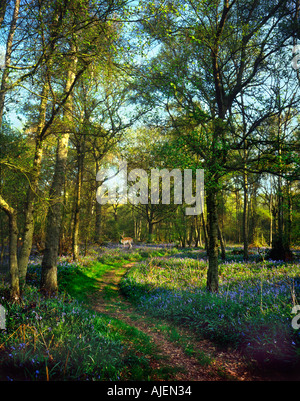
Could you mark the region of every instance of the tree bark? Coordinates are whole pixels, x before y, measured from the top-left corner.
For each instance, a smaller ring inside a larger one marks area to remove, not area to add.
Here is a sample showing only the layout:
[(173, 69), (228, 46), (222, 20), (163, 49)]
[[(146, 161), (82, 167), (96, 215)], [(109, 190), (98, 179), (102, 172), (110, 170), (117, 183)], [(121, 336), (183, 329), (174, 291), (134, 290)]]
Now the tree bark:
[[(18, 237), (17, 218), (16, 211), (6, 203), (7, 202), (0, 196), (0, 208), (8, 215), (9, 221), (9, 260), (11, 284), (11, 298), (14, 300), (19, 300), (20, 294), (19, 277), (19, 273), (17, 255), (17, 245)], [(1, 81), (0, 98), (0, 133), (2, 130), (2, 126), (4, 107), (5, 97), (7, 90), (7, 84), (9, 72), (9, 68), (8, 67), (11, 61), (13, 39), (16, 28), (17, 21), (19, 13), (20, 0), (16, 0), (15, 3), (14, 10), (6, 45), (5, 63)], [(2, 3), (0, 9), (0, 24), (2, 25), (6, 9), (6, 3)]]
[(250, 243), (254, 245), (257, 243), (257, 195), (258, 185), (255, 181), (252, 186), (251, 197), (250, 206), (251, 204), (251, 214), (249, 224), (250, 225), (249, 230)]
[(243, 174), (243, 193), (244, 197), (243, 202), (243, 228), (242, 226), (243, 234), (243, 257), (246, 262), (249, 258), (248, 249), (248, 174), (246, 168), (247, 168), (248, 154), (248, 149), (246, 137), (247, 129), (247, 123), (245, 113), (244, 103), (243, 92), (241, 92), (242, 117), (243, 119), (243, 134), (244, 138), (243, 153), (243, 161), (244, 165)]
[(208, 237), (207, 228), (205, 220), (204, 213), (201, 213), (201, 217), (203, 230), (204, 236), (205, 248), (208, 255)]
[(18, 268), (17, 249), (18, 236), (17, 219), (17, 215), (15, 210), (7, 204), (7, 203), (0, 195), (0, 207), (7, 215), (9, 219), (9, 255), (10, 277), (11, 285), (10, 296), (13, 301), (18, 301), (20, 297), (19, 274)]
[(154, 236), (153, 233), (154, 224), (153, 222), (150, 218), (148, 221), (148, 243), (154, 242), (153, 241)]
[(288, 210), (287, 227), (286, 240), (287, 244), (287, 248), (290, 249), (291, 241), (292, 220), (292, 207), (293, 209), (292, 202), (291, 184), (289, 181), (287, 184), (287, 204)]
[(22, 235), (23, 243), (19, 258), (19, 264), (20, 284), (22, 288), (25, 286), (27, 269), (29, 258), (32, 246), (32, 242), (34, 230), (34, 203), (36, 196), (41, 169), (43, 152), (43, 144), (41, 136), (40, 136), (45, 123), (46, 110), (48, 99), (49, 86), (47, 82), (45, 82), (43, 87), (40, 106), (39, 117), (36, 135), (36, 143), (35, 154), (29, 187), (27, 193), (27, 201), (25, 213), (25, 220), (23, 236)]
[[(102, 243), (102, 205), (98, 202), (96, 202), (95, 207), (95, 224), (94, 241), (97, 245)], [(95, 161), (96, 174), (98, 173), (99, 169), (99, 162), (98, 162), (96, 153), (94, 153)], [(97, 191), (98, 182), (95, 179), (95, 191)]]
[(224, 260), (226, 259), (226, 253), (225, 244), (222, 232), (220, 228), (220, 226), (218, 223), (218, 236), (220, 241), (221, 249), (221, 259)]
[(18, 301), (20, 297), (19, 276), (17, 253), (18, 230), (17, 225), (17, 216), (15, 211), (11, 211), (13, 212), (9, 214), (10, 242), (10, 247), (9, 254), (10, 266), (11, 288), (11, 293), (10, 295), (13, 300)]
[(149, 204), (151, 205), (146, 204), (146, 216), (148, 224), (148, 235), (147, 242), (149, 243), (153, 242), (154, 235), (153, 234), (154, 224), (155, 224), (153, 216), (153, 205)]
[[(5, 63), (1, 81), (0, 100), (0, 129), (2, 125), (4, 107), (5, 97), (7, 90), (7, 84), (9, 72), (9, 66), (11, 62), (12, 47), (13, 43), (13, 39), (19, 14), (20, 0), (16, 0), (12, 19), (8, 36), (6, 46)], [(1, 12), (4, 8), (4, 14), (6, 7), (1, 6), (0, 8)]]
[(244, 244), (243, 250), (243, 254), (244, 260), (248, 260), (249, 259), (248, 248), (248, 176), (246, 171), (244, 169), (243, 178), (243, 190), (244, 194), (243, 205), (243, 246)]
[(7, 4), (7, 2), (8, 1), (5, 0), (1, 1), (0, 6), (0, 30), (2, 27), (3, 21), (5, 16)]
[(84, 147), (84, 143), (80, 143), (77, 154), (78, 154), (77, 159), (77, 166), (78, 172), (77, 170), (76, 186), (74, 214), (73, 238), (72, 246), (73, 250), (73, 261), (77, 261), (79, 257), (79, 220), (81, 200), (82, 183), (83, 175), (84, 151), (85, 153)]
[(277, 240), (282, 246), (282, 248), (284, 243), (283, 234), (283, 199), (282, 184), (282, 180), (281, 176), (278, 176), (278, 221), (278, 225)]
[(270, 217), (270, 233), (269, 246), (272, 247), (273, 237), (273, 195), (272, 190), (271, 188), (270, 199), (269, 209)]
[(48, 212), (47, 218), (46, 239), (44, 255), (42, 263), (42, 269), (41, 282), (40, 286), (45, 295), (51, 295), (57, 293), (57, 261), (59, 245), (60, 231), (62, 219), (62, 206), (63, 202), (62, 195), (62, 191), (64, 186), (65, 172), (68, 149), (69, 134), (63, 134), (58, 140), (57, 149), (55, 171), (52, 184), (50, 191), (50, 195), (51, 203)]
[[(217, 204), (216, 191), (213, 186), (207, 189), (207, 200), (206, 198), (209, 229), (208, 238), (208, 256), (209, 262), (207, 276), (207, 290), (210, 292), (218, 292), (218, 225)], [(212, 185), (212, 183), (209, 184)]]
[(94, 239), (95, 243), (100, 244), (101, 244), (102, 240), (101, 238), (102, 234), (102, 215), (101, 217), (102, 206), (100, 203), (96, 202), (95, 209), (95, 232)]
[(282, 149), (283, 136), (281, 132), (281, 125), (282, 117), (280, 113), (278, 123), (278, 129), (277, 140), (279, 164), (279, 174), (277, 178), (277, 202), (278, 206), (277, 223), (277, 230), (276, 234), (273, 239), (272, 248), (269, 255), (272, 259), (279, 260), (287, 260), (292, 258), (292, 254), (291, 254), (284, 230), (284, 218), (283, 214), (284, 210), (284, 204), (282, 179), (281, 175), (283, 170)]
[[(57, 293), (57, 261), (59, 246), (59, 242), (62, 219), (62, 209), (63, 203), (62, 194), (64, 186), (66, 166), (68, 151), (68, 145), (72, 119), (72, 96), (71, 93), (65, 104), (64, 119), (65, 132), (59, 136), (57, 145), (56, 162), (54, 175), (50, 192), (51, 203), (48, 211), (46, 231), (46, 237), (45, 250), (42, 265), (40, 288), (45, 295), (50, 296)], [(66, 82), (65, 91), (67, 93), (69, 92), (75, 79), (75, 71), (77, 62), (77, 58), (73, 57), (72, 61), (69, 68)], [(74, 55), (75, 50), (73, 47), (72, 51)]]
[(43, 150), (41, 141), (37, 140), (36, 147), (33, 170), (32, 179), (31, 179), (27, 194), (27, 201), (25, 213), (25, 220), (24, 229), (22, 237), (23, 244), (22, 245), (19, 257), (19, 266), (20, 284), (21, 288), (24, 288), (26, 281), (27, 268), (30, 254), (32, 246), (33, 235), (34, 231), (34, 201), (36, 197), (36, 193), (41, 169), (42, 156)]

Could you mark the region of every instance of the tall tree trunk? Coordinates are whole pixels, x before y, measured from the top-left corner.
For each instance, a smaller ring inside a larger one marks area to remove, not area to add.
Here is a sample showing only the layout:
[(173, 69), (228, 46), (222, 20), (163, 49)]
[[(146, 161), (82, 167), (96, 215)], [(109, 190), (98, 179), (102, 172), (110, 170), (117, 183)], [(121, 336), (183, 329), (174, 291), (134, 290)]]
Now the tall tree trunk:
[(250, 200), (251, 208), (250, 227), (249, 231), (250, 241), (251, 244), (255, 245), (257, 242), (257, 188), (258, 190), (256, 181), (252, 186), (251, 201)]
[(281, 175), (283, 170), (282, 165), (283, 164), (282, 157), (282, 146), (283, 136), (281, 130), (282, 115), (279, 113), (278, 124), (278, 131), (277, 136), (278, 148), (279, 174), (277, 178), (277, 202), (278, 206), (277, 225), (277, 232), (273, 240), (272, 248), (270, 254), (270, 258), (278, 260), (287, 260), (291, 255), (284, 233), (284, 229), (283, 225), (284, 223), (283, 208), (283, 194), (282, 179)]
[(153, 232), (154, 224), (151, 218), (150, 220), (149, 218), (148, 223), (148, 243), (154, 242), (153, 241), (154, 236)]
[(246, 261), (249, 259), (248, 248), (248, 174), (246, 170), (247, 166), (248, 156), (248, 149), (246, 137), (247, 129), (247, 123), (245, 113), (244, 103), (243, 92), (241, 92), (242, 117), (243, 119), (243, 134), (244, 138), (243, 155), (243, 161), (244, 165), (243, 174), (243, 193), (244, 197), (243, 202), (243, 228), (242, 226), (243, 234), (243, 256)]
[(204, 236), (205, 248), (205, 249), (208, 255), (208, 236), (206, 223), (204, 215), (204, 212), (202, 212), (201, 215), (202, 224)]
[(212, 186), (207, 190), (207, 200), (206, 198), (209, 229), (208, 236), (208, 256), (209, 262), (207, 276), (207, 288), (209, 292), (218, 292), (218, 225), (217, 204), (216, 189)]
[(282, 179), (279, 175), (278, 180), (278, 225), (277, 241), (283, 246), (284, 241), (283, 238), (283, 200), (282, 183)]
[(225, 244), (222, 232), (220, 228), (220, 226), (218, 223), (218, 236), (220, 241), (221, 249), (221, 259), (224, 260), (226, 259), (226, 253)]
[(77, 261), (79, 257), (79, 224), (80, 220), (79, 220), (81, 200), (82, 183), (83, 175), (83, 170), (84, 154), (85, 150), (84, 147), (84, 143), (79, 143), (79, 147), (77, 153), (77, 166), (78, 172), (77, 170), (76, 186), (74, 214), (73, 240), (72, 244), (73, 252), (73, 261)]
[(273, 195), (272, 190), (271, 188), (270, 199), (269, 209), (270, 217), (270, 235), (269, 246), (272, 247), (273, 237)]
[(291, 182), (288, 182), (287, 185), (287, 203), (288, 209), (287, 228), (287, 232), (286, 236), (287, 248), (290, 249), (291, 242), (291, 238), (292, 220), (292, 199), (291, 186)]
[(201, 235), (201, 226), (199, 222), (199, 215), (195, 216), (195, 247), (202, 246)]
[(59, 245), (60, 231), (62, 219), (62, 205), (63, 201), (62, 196), (62, 192), (64, 184), (66, 163), (67, 158), (69, 134), (63, 134), (58, 140), (57, 149), (55, 171), (52, 184), (50, 191), (50, 195), (51, 203), (49, 208), (47, 218), (46, 239), (44, 255), (42, 263), (41, 290), (47, 295), (51, 295), (57, 292), (57, 261)]
[(243, 232), (243, 254), (244, 260), (248, 260), (249, 259), (248, 248), (248, 176), (246, 171), (244, 169), (243, 178), (243, 190), (244, 194), (243, 205), (243, 228), (242, 226)]
[(190, 224), (190, 228), (189, 233), (187, 240), (188, 246), (191, 247), (194, 236), (196, 236), (195, 229), (196, 231), (195, 222), (195, 216), (192, 216)]
[(11, 211), (13, 212), (9, 214), (10, 242), (9, 240), (10, 245), (9, 254), (10, 266), (11, 288), (11, 299), (18, 301), (20, 296), (19, 275), (17, 253), (18, 230), (17, 225), (17, 216), (15, 211)]
[[(54, 175), (50, 192), (51, 203), (48, 211), (46, 231), (46, 237), (45, 250), (42, 265), (41, 281), (40, 286), (42, 292), (46, 295), (52, 296), (50, 295), (57, 293), (57, 261), (59, 245), (60, 232), (62, 220), (62, 207), (63, 203), (62, 194), (64, 186), (66, 166), (68, 151), (68, 144), (72, 119), (72, 97), (71, 93), (65, 104), (64, 119), (65, 132), (59, 136), (57, 145), (56, 162)], [(75, 71), (77, 62), (77, 58), (74, 56), (68, 71), (65, 92), (68, 93), (75, 79)], [(72, 51), (74, 54), (75, 50), (73, 47)]]
[(0, 30), (2, 27), (3, 21), (5, 16), (7, 4), (7, 1), (6, 0), (2, 0), (0, 3)]
[(96, 202), (95, 207), (95, 232), (94, 239), (95, 243), (100, 244), (101, 244), (102, 240), (101, 235), (102, 237), (102, 216), (101, 214), (102, 210), (102, 206), (100, 203)]
[(38, 188), (38, 184), (41, 170), (43, 150), (43, 145), (41, 136), (40, 136), (45, 123), (46, 110), (48, 99), (49, 86), (47, 82), (45, 82), (43, 87), (40, 106), (39, 117), (36, 135), (36, 143), (35, 154), (29, 187), (27, 193), (27, 200), (25, 214), (25, 220), (23, 236), (22, 235), (23, 243), (19, 258), (19, 265), (20, 283), (21, 287), (24, 287), (26, 283), (27, 266), (31, 250), (34, 230), (34, 203), (36, 196), (36, 192)]
[(237, 187), (236, 190), (236, 243), (239, 244), (240, 244), (240, 227), (239, 214), (240, 206), (239, 191)]
[(90, 195), (88, 198), (88, 206), (87, 210), (91, 210), (91, 216), (89, 216), (85, 219), (86, 223), (84, 225), (84, 231), (83, 229), (84, 236), (84, 240), (85, 244), (84, 249), (84, 256), (88, 255), (87, 254), (87, 250), (88, 244), (91, 238), (90, 234), (91, 230), (91, 224), (92, 218), (94, 211), (95, 198), (94, 195), (95, 192), (92, 190), (90, 190)]
[(286, 242), (284, 238), (283, 225), (283, 205), (282, 182), (282, 178), (278, 175), (277, 182), (277, 206), (278, 204), (277, 213), (277, 231), (273, 239), (272, 248), (270, 254), (270, 258), (277, 260), (286, 260), (287, 254), (289, 250), (288, 250)]
[[(3, 114), (4, 108), (5, 96), (7, 89), (7, 84), (9, 72), (9, 66), (11, 62), (12, 47), (13, 43), (13, 39), (16, 28), (19, 12), (20, 0), (16, 0), (12, 19), (8, 36), (6, 46), (5, 62), (4, 69), (2, 75), (0, 95), (0, 129), (2, 125)], [(5, 8), (2, 4), (0, 7), (0, 11), (4, 9), (5, 13)]]
[(153, 207), (150, 203), (150, 207), (147, 203), (146, 206), (146, 216), (148, 224), (148, 237), (147, 242), (149, 243), (153, 242), (154, 235), (153, 232), (154, 226), (153, 211), (152, 207)]
[[(14, 300), (19, 300), (20, 295), (19, 276), (17, 253), (18, 230), (17, 225), (17, 218), (16, 211), (6, 203), (6, 202), (0, 195), (0, 207), (7, 215), (9, 219), (9, 260), (11, 284), (11, 298)], [(9, 73), (9, 66), (11, 62), (13, 39), (16, 28), (19, 12), (20, 0), (16, 0), (15, 3), (14, 10), (6, 45), (6, 49), (4, 69), (2, 75), (0, 93), (0, 133), (2, 133), (2, 126), (4, 107), (5, 97), (7, 90), (7, 84)], [(6, 3), (2, 2), (0, 6), (0, 25), (2, 25), (6, 9)]]
[(9, 260), (10, 272), (11, 286), (10, 295), (13, 300), (18, 301), (20, 297), (19, 276), (18, 266), (17, 251), (18, 232), (17, 223), (17, 215), (15, 210), (7, 204), (7, 203), (0, 195), (0, 207), (7, 215), (9, 219)]
[[(97, 244), (101, 244), (102, 240), (102, 205), (98, 202), (96, 202), (95, 207), (95, 223), (94, 242)], [(96, 173), (97, 174), (99, 170), (99, 162), (98, 162), (96, 154), (94, 154), (95, 159), (95, 163)], [(98, 182), (95, 179), (95, 191), (97, 191)]]

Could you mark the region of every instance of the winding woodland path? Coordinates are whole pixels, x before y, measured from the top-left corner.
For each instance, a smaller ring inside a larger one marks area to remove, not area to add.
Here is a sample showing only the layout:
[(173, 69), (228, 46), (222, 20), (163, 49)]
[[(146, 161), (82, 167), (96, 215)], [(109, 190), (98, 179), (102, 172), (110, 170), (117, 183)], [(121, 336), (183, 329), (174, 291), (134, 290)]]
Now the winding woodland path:
[(94, 310), (120, 320), (148, 335), (158, 348), (162, 357), (156, 360), (151, 358), (150, 363), (151, 367), (158, 370), (167, 366), (178, 368), (171, 380), (190, 381), (243, 380), (259, 380), (259, 378), (250, 373), (241, 355), (234, 351), (220, 351), (210, 342), (206, 340), (197, 340), (194, 334), (177, 326), (176, 329), (180, 334), (192, 344), (193, 348), (200, 352), (204, 355), (209, 356), (212, 361), (209, 365), (201, 365), (195, 357), (187, 355), (181, 345), (168, 339), (166, 333), (158, 330), (158, 326), (152, 317), (151, 320), (145, 315), (135, 309), (121, 294), (119, 290), (119, 284), (125, 270), (131, 267), (136, 263), (129, 263), (121, 269), (116, 268), (109, 271), (98, 280), (99, 288), (90, 299), (91, 305)]

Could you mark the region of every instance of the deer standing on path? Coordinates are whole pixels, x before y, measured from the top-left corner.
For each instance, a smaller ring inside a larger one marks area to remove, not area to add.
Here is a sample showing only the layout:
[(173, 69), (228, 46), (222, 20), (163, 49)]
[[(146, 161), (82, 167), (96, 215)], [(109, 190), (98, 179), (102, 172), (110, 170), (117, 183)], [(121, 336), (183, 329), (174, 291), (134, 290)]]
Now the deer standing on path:
[(125, 249), (126, 244), (128, 244), (129, 245), (129, 249), (132, 248), (132, 244), (133, 240), (131, 237), (124, 237), (124, 233), (123, 232), (122, 239), (120, 241), (122, 245), (123, 243)]

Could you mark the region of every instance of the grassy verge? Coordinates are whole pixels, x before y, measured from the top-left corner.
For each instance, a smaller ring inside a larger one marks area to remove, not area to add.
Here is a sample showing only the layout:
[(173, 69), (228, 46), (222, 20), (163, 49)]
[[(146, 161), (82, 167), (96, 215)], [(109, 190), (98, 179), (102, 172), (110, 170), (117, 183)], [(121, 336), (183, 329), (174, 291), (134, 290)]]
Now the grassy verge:
[(300, 264), (288, 264), (277, 262), (254, 262), (250, 263), (234, 262), (228, 262), (220, 265), (220, 294), (211, 294), (206, 291), (205, 286), (207, 266), (206, 261), (189, 258), (152, 258), (148, 263), (143, 263), (130, 270), (121, 283), (122, 291), (142, 310), (153, 316), (164, 318), (174, 323), (187, 326), (203, 336), (212, 340), (223, 346), (231, 346), (243, 350), (246, 355), (265, 365), (279, 365), (290, 366), (299, 363), (300, 333), (291, 327), (292, 315), (292, 308), (300, 299)]

